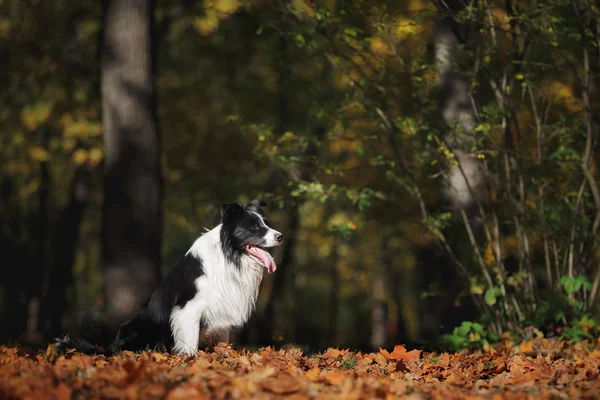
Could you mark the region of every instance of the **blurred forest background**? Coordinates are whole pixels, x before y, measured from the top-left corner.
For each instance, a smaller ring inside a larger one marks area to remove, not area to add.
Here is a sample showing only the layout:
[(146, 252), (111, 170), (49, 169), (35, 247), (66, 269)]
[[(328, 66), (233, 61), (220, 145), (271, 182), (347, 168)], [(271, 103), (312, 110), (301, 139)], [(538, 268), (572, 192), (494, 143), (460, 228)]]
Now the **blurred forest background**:
[(404, 343), (483, 348), (499, 338), (558, 334), (574, 342), (597, 335), (598, 318), (600, 194), (598, 179), (600, 117), (597, 113), (600, 63), (600, 4), (591, 0), (517, 2), (490, 0), (320, 0), (0, 0), (0, 265), (0, 342), (13, 340), (42, 345), (56, 335), (100, 323), (111, 328), (133, 313), (163, 274), (176, 263), (199, 234), (218, 223), (220, 202), (261, 198), (269, 202), (269, 218), (287, 240), (274, 253), (280, 269), (264, 279), (256, 314), (235, 340), (238, 345), (297, 344), (316, 349), (326, 346), (365, 348)]

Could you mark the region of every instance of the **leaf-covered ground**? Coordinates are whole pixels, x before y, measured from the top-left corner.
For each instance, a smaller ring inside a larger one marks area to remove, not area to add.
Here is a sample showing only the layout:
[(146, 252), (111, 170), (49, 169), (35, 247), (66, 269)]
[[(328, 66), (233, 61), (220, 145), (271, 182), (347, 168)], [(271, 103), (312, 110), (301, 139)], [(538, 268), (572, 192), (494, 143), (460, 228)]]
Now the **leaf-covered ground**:
[(600, 346), (568, 345), (562, 342), (544, 339), (482, 354), (439, 354), (405, 350), (404, 346), (396, 346), (393, 351), (363, 354), (346, 350), (330, 349), (323, 353), (304, 356), (299, 349), (278, 350), (263, 348), (257, 351), (237, 350), (224, 343), (207, 352), (199, 351), (197, 357), (185, 357), (149, 351), (138, 353), (126, 352), (114, 357), (67, 354), (55, 359), (50, 349), (45, 353), (29, 353), (14, 347), (0, 347), (0, 398), (55, 399), (164, 399), (175, 400), (244, 398), (343, 399), (396, 398), (419, 399), (447, 399), (600, 398)]

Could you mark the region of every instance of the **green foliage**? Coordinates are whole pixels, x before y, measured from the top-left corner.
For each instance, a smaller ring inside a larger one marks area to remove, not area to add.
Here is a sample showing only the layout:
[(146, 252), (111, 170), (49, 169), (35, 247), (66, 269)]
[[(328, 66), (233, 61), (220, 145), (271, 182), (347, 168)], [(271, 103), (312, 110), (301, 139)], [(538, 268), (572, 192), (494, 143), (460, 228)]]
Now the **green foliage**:
[(493, 343), (498, 337), (486, 331), (483, 325), (479, 322), (463, 321), (461, 325), (455, 328), (451, 334), (446, 334), (442, 335), (441, 340), (442, 344), (453, 351), (460, 351), (464, 349), (475, 350), (482, 350), (484, 346), (489, 345), (490, 341), (487, 340), (491, 337)]
[(488, 288), (485, 292), (484, 297), (485, 303), (490, 306), (494, 306), (497, 302), (498, 297), (502, 294), (501, 293), (500, 288), (496, 287), (491, 287), (493, 288)]
[(339, 368), (342, 370), (351, 369), (355, 368), (356, 362), (356, 355), (354, 354), (349, 354), (349, 355), (345, 357)]
[(571, 342), (578, 343), (582, 342), (584, 340), (592, 341), (599, 336), (599, 328), (594, 319), (587, 314), (583, 314), (580, 318), (574, 320), (568, 325), (564, 327), (561, 333), (561, 337)]

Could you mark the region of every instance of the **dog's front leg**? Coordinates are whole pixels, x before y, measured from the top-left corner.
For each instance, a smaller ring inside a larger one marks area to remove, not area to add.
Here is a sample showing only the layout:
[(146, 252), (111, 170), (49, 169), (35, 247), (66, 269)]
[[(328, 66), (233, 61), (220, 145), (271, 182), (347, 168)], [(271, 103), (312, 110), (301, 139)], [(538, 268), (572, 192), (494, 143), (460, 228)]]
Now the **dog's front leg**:
[(171, 329), (174, 341), (173, 351), (180, 354), (191, 355), (197, 354), (200, 331), (200, 315), (196, 310), (191, 307), (186, 307), (172, 311), (171, 318)]

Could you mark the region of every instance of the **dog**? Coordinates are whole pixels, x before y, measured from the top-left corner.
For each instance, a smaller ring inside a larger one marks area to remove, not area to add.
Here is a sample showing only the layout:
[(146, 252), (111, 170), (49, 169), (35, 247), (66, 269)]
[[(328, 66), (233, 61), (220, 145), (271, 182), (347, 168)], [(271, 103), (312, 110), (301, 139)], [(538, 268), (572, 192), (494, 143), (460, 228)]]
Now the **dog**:
[(123, 350), (141, 351), (146, 348), (159, 349), (184, 355), (195, 355), (198, 349), (201, 327), (213, 341), (229, 341), (230, 329), (243, 326), (249, 319), (255, 307), (264, 270), (273, 273), (276, 269), (275, 261), (266, 249), (282, 244), (283, 235), (271, 227), (262, 208), (267, 205), (264, 201), (256, 199), (243, 206), (237, 203), (226, 203), (221, 206), (221, 223), (198, 238), (180, 261), (162, 280), (149, 299), (133, 317), (121, 326), (113, 342), (105, 349), (80, 338), (71, 338), (67, 336), (55, 340), (55, 352), (59, 353), (68, 348), (87, 354), (115, 354)]

